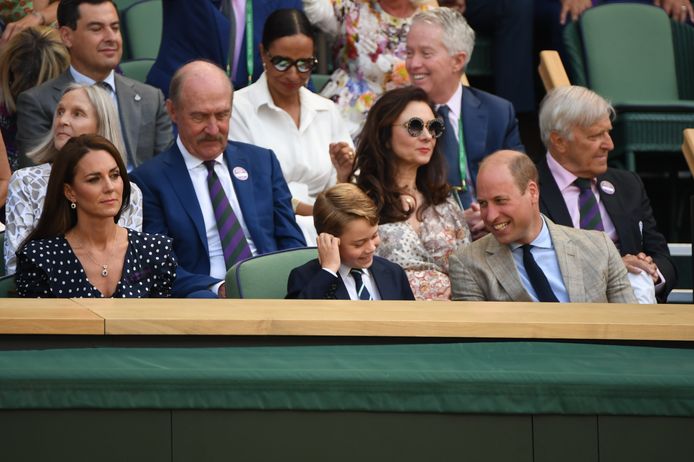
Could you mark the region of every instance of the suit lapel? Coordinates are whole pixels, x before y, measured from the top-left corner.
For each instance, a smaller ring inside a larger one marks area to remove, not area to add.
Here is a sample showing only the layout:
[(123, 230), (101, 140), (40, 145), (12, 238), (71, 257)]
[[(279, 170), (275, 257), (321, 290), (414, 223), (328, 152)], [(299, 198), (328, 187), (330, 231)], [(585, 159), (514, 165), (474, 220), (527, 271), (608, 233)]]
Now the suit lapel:
[(161, 154), (168, 157), (165, 158), (163, 174), (167, 179), (171, 186), (171, 190), (175, 193), (183, 207), (184, 210), (191, 220), (198, 236), (206, 252), (208, 252), (208, 247), (203, 215), (185, 162), (175, 142), (170, 152)]
[(74, 83), (74, 78), (73, 80), (72, 75), (69, 70), (69, 69), (62, 74), (61, 74), (53, 81), (52, 86), (54, 91), (50, 92), (50, 96), (56, 104), (59, 102), (63, 95), (64, 90), (72, 83)]
[(463, 126), (463, 134), (468, 166), (471, 170), (470, 175), (474, 185), (477, 171), (477, 165), (485, 154), (485, 148), (487, 136), (488, 120), (488, 113), (483, 107), (482, 109), (480, 100), (467, 87), (463, 86), (463, 94), (461, 107)]
[[(245, 153), (232, 144), (228, 144), (224, 154), (224, 158), (228, 167), (235, 193), (241, 209), (244, 221), (257, 247), (263, 244), (253, 236), (261, 235), (257, 231), (258, 225), (254, 192), (253, 187), (254, 178), (251, 177), (252, 173), (250, 166), (250, 160)], [(264, 252), (264, 249), (258, 247), (258, 251)], [(273, 192), (269, 191), (266, 193), (270, 194)]]
[[(624, 242), (631, 236), (630, 229), (635, 222), (634, 218), (627, 215), (627, 210), (621, 202), (617, 188), (616, 182), (610, 175), (608, 170), (605, 174), (598, 177), (597, 180), (600, 199), (615, 228), (619, 242), (619, 248), (640, 248), (641, 244), (636, 245), (631, 242)], [(614, 194), (608, 194), (604, 192), (600, 185), (601, 181), (609, 181), (615, 188)]]
[(375, 258), (374, 257), (373, 263), (369, 271), (377, 288), (382, 300), (396, 300), (400, 298), (400, 294), (396, 290), (388, 276), (391, 274), (383, 268), (382, 262)]
[(118, 74), (115, 74), (116, 92), (118, 103), (118, 109), (122, 130), (121, 130), (129, 157), (130, 162), (134, 164), (137, 151), (137, 136), (141, 122), (141, 97), (133, 87), (131, 83), (127, 81)]
[(335, 292), (335, 299), (340, 300), (349, 300), (351, 299), (347, 290), (344, 282), (341, 276), (338, 271), (338, 279)]
[(546, 156), (537, 164), (540, 184), (540, 193), (541, 211), (554, 222), (566, 226), (573, 227), (573, 223), (562, 194), (557, 185), (547, 163)]
[(517, 271), (515, 265), (511, 252), (508, 246), (499, 244), (495, 238), (492, 237), (488, 239), (486, 250), (488, 262), (491, 269), (500, 285), (506, 292), (510, 300), (519, 301), (533, 301), (523, 286)]
[(569, 236), (565, 233), (556, 225), (551, 220), (547, 219), (546, 221), (555, 251), (563, 281), (569, 297), (570, 302), (584, 302), (586, 289), (583, 282), (583, 275), (581, 263), (577, 248)]

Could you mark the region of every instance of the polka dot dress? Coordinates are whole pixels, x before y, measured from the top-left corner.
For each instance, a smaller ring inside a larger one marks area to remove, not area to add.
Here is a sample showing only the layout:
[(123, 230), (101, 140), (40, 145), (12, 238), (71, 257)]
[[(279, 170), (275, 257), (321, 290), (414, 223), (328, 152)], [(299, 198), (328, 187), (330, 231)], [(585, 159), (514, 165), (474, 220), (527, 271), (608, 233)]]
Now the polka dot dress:
[[(101, 293), (90, 283), (82, 266), (63, 235), (53, 238), (34, 240), (27, 244), (17, 255), (18, 264), (16, 278), (17, 294), (22, 297), (54, 297), (61, 298), (102, 297)], [(128, 229), (128, 246), (125, 257), (123, 272), (112, 297), (117, 298), (169, 297), (176, 272), (176, 262), (172, 250), (172, 239), (162, 235), (142, 233)]]

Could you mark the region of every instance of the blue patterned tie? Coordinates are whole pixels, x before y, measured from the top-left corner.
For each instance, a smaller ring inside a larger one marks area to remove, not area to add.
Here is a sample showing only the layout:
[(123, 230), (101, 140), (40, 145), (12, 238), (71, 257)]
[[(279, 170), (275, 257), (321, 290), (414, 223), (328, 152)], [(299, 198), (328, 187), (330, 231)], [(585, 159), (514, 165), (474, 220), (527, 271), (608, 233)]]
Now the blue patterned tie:
[(460, 161), (460, 146), (453, 127), (450, 121), (450, 108), (446, 105), (441, 105), (437, 110), (437, 115), (443, 119), (444, 123), (444, 133), (439, 139), (440, 146), (439, 151), (443, 153), (446, 160), (448, 173), (448, 182), (451, 186), (455, 187), (460, 199), (461, 204), (465, 209), (469, 208), (473, 200), (472, 196), (469, 189), (464, 191), (460, 188), (463, 180), (468, 178), (461, 178)]
[(220, 180), (214, 169), (216, 161), (211, 160), (203, 162), (208, 171), (207, 182), (221, 243), (226, 266), (228, 270), (236, 262), (248, 258), (252, 255), (239, 221), (237, 217), (234, 213), (229, 201), (224, 191)]
[(366, 287), (362, 277), (362, 270), (354, 268), (349, 271), (355, 281), (355, 285), (357, 293), (359, 300), (371, 300), (371, 295)]
[(528, 244), (522, 245), (523, 257), (523, 264), (531, 284), (537, 295), (539, 301), (544, 302), (559, 302), (551, 287), (544, 273), (535, 260), (531, 252), (532, 245)]
[(578, 201), (579, 205), (580, 223), (580, 228), (583, 229), (604, 231), (604, 226), (601, 218), (599, 206), (591, 187), (591, 179), (578, 178), (573, 182), (580, 190)]

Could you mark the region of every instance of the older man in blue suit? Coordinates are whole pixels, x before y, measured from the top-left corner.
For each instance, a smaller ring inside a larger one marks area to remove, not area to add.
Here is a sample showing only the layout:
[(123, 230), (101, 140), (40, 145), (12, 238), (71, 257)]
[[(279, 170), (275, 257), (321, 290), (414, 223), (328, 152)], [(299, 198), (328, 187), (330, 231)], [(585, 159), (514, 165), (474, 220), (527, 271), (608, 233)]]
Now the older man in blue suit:
[(213, 62), (226, 69), (231, 78), (235, 89), (241, 88), (258, 79), (263, 70), (262, 62), (259, 55), (258, 45), (261, 41), (265, 20), (274, 11), (281, 8), (302, 8), (302, 0), (164, 0), (162, 4), (163, 12), (163, 29), (159, 54), (147, 78), (147, 83), (159, 88), (167, 95), (171, 76), (181, 66), (194, 59), (205, 59)]
[(291, 197), (274, 152), (245, 143), (227, 142), (232, 98), (231, 84), (223, 71), (211, 62), (195, 61), (182, 67), (172, 78), (167, 108), (172, 119), (178, 125), (179, 134), (174, 146), (134, 171), (131, 178), (142, 188), (144, 203), (144, 231), (168, 235), (174, 239), (174, 248), (179, 265), (173, 291), (174, 296), (211, 298), (225, 295), (224, 277), (228, 268), (238, 261), (253, 255), (289, 248), (306, 246), (302, 234), (295, 221), (291, 205)]
[(486, 234), (480, 215), (478, 204), (473, 200), (475, 183), (479, 165), (484, 157), (496, 151), (505, 149), (523, 151), (513, 104), (508, 101), (480, 90), (462, 86), (461, 79), (474, 47), (474, 32), (459, 11), (448, 8), (437, 8), (418, 13), (414, 18), (407, 39), (407, 55), (406, 66), (413, 84), (425, 90), (437, 107), (437, 113), (445, 120), (446, 132), (440, 139), (441, 146), (448, 163), (448, 181), (457, 191), (474, 239)]

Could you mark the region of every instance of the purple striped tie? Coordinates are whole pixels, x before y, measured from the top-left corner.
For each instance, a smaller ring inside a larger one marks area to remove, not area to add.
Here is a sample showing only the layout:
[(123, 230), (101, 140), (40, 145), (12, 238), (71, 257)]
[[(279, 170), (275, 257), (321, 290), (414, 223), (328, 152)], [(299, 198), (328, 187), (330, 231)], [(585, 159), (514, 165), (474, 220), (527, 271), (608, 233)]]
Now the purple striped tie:
[(573, 182), (580, 190), (578, 201), (580, 218), (580, 228), (583, 229), (604, 231), (604, 227), (601, 218), (599, 206), (595, 196), (591, 188), (592, 181), (590, 179), (578, 178)]
[(251, 256), (250, 248), (246, 240), (243, 230), (237, 217), (234, 213), (227, 197), (224, 191), (220, 180), (214, 169), (216, 161), (211, 160), (203, 162), (208, 171), (207, 182), (221, 243), (226, 266), (227, 269), (231, 268), (237, 261), (243, 260)]

